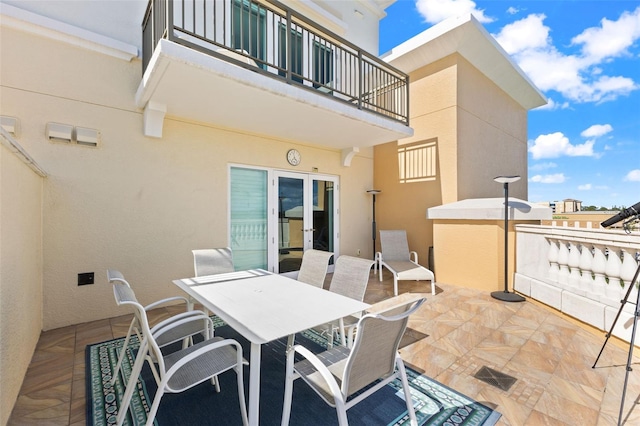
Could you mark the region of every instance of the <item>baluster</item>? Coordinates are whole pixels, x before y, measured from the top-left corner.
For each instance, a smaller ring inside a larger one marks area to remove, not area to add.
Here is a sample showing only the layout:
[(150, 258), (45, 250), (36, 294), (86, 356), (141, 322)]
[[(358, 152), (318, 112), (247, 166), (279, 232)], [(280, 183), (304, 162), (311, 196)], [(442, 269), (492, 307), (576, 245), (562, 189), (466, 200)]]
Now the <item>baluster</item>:
[(568, 265), (569, 253), (567, 242), (559, 239), (558, 265), (559, 265), (558, 280), (559, 284), (567, 287), (569, 283), (569, 269)]
[(549, 268), (548, 275), (549, 281), (553, 283), (557, 282), (558, 278), (558, 248), (557, 241), (551, 238), (547, 238), (549, 244), (548, 253)]
[(593, 298), (594, 289), (592, 273), (593, 255), (593, 250), (591, 244), (586, 243), (581, 245), (581, 252), (579, 266), (581, 273), (580, 285), (582, 289), (584, 289), (588, 298)]
[(614, 248), (608, 248), (607, 262), (605, 268), (605, 274), (608, 279), (608, 283), (606, 291), (606, 295), (610, 300), (620, 301), (622, 298), (621, 294), (622, 288), (620, 284), (621, 278), (620, 280), (621, 261), (618, 250)]
[(569, 253), (568, 258), (568, 264), (570, 271), (568, 282), (571, 287), (576, 289), (580, 289), (580, 284), (581, 278), (579, 266), (580, 260), (580, 252), (578, 244), (569, 241), (568, 246)]
[(594, 285), (594, 294), (599, 295), (605, 295), (606, 286), (607, 286), (605, 275), (606, 264), (607, 260), (604, 252), (606, 247), (601, 244), (594, 244), (594, 255), (592, 267), (592, 272), (594, 276), (593, 287)]
[[(638, 267), (638, 262), (636, 259), (635, 254), (633, 249), (629, 249), (621, 248), (622, 256), (622, 264), (620, 270), (620, 277), (624, 284), (624, 287), (622, 291), (622, 295), (625, 296)], [(632, 290), (629, 296), (628, 301), (634, 304), (628, 304), (628, 309), (625, 305), (625, 310), (632, 313), (636, 310), (634, 305), (637, 301), (638, 295), (638, 282), (636, 281)]]

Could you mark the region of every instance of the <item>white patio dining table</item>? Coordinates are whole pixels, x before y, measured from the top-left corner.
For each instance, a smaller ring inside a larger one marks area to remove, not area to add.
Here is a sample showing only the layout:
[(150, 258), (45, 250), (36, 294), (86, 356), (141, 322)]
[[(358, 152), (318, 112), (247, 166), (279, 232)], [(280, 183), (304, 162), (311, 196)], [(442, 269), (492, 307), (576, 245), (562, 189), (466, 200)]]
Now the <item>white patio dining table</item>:
[(251, 343), (249, 382), (249, 399), (248, 416), (250, 425), (259, 425), (259, 398), (261, 345), (342, 318), (369, 308), (368, 304), (303, 283), (282, 275), (274, 274), (264, 270), (258, 269), (175, 280), (174, 284), (223, 320)]

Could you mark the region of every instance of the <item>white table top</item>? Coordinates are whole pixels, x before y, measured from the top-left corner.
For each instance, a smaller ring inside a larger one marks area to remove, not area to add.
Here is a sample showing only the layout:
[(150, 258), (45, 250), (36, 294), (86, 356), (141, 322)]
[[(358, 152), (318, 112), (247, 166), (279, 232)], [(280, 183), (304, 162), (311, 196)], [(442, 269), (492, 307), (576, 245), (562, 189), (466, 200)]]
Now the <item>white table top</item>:
[(232, 273), (177, 280), (172, 282), (221, 318), (237, 331), (253, 343), (262, 344), (338, 319), (369, 308), (368, 304), (300, 282), (290, 278), (260, 270), (251, 270)]

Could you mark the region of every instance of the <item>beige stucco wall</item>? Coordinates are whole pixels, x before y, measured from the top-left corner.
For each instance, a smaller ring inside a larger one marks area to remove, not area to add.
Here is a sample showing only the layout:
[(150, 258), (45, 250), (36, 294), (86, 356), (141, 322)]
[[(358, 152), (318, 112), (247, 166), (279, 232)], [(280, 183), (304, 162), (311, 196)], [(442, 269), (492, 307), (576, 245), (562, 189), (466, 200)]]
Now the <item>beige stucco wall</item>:
[[(488, 292), (504, 290), (504, 220), (441, 220), (433, 220), (434, 246), (434, 256), (436, 276), (437, 281), (445, 283), (483, 290)], [(515, 225), (525, 223), (538, 224), (538, 221), (509, 221), (508, 247), (509, 251), (508, 272), (509, 290), (513, 288), (513, 274), (515, 270)]]
[(19, 391), (42, 328), (42, 302), (43, 298), (42, 277), (43, 254), (42, 249), (42, 204), (43, 178), (32, 170), (3, 144), (0, 148), (0, 398), (0, 424), (6, 424)]
[[(12, 30), (3, 29), (0, 105), (3, 114), (20, 118), (22, 127), (21, 142), (49, 174), (44, 186), (43, 227), (44, 330), (122, 314), (115, 304), (105, 273), (106, 268), (119, 268), (135, 287), (138, 298), (144, 303), (178, 292), (170, 280), (193, 275), (191, 249), (228, 245), (228, 171), (231, 163), (310, 172), (314, 166), (320, 173), (340, 176), (340, 246), (342, 255), (371, 252), (370, 223), (370, 198), (365, 192), (373, 183), (373, 152), (364, 148), (353, 160), (350, 167), (343, 167), (339, 151), (268, 138), (191, 122), (166, 116), (161, 140), (142, 136), (142, 112), (134, 106), (134, 95), (141, 78), (141, 63), (136, 60), (129, 62)], [(101, 142), (98, 148), (51, 142), (45, 139), (46, 122), (55, 122), (96, 129), (101, 132)], [(296, 147), (304, 159), (299, 167), (293, 168), (286, 163), (286, 150)], [(77, 273), (96, 272), (95, 285), (77, 287)], [(286, 125), (286, 117), (279, 117), (275, 108), (269, 114)]]
[[(378, 229), (402, 228), (407, 230), (411, 250), (417, 250), (422, 266), (428, 266), (428, 248), (439, 244), (434, 239), (432, 222), (426, 219), (427, 208), (471, 198), (503, 197), (503, 187), (492, 180), (495, 176), (516, 174), (523, 176), (522, 180), (510, 185), (509, 196), (527, 199), (527, 150), (526, 139), (527, 112), (460, 55), (454, 54), (421, 68), (410, 74), (410, 123), (414, 130), (414, 137), (375, 147), (374, 183), (383, 192), (377, 199), (377, 215)], [(435, 139), (437, 148), (437, 171), (435, 180), (427, 182), (400, 183), (398, 179), (397, 146)], [(441, 281), (441, 277), (436, 270), (436, 280)]]

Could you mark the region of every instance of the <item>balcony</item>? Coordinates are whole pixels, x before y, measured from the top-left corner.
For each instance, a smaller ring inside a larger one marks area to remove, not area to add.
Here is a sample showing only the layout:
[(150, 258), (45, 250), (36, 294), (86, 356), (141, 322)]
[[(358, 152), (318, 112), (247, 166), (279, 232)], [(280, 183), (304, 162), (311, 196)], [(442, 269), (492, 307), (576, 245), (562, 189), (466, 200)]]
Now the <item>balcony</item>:
[(414, 134), (408, 123), (408, 76), (381, 60), (275, 1), (259, 2), (248, 0), (150, 0), (143, 24), (143, 78), (136, 94), (136, 104), (144, 109), (145, 135), (161, 137), (164, 117), (169, 116), (281, 139), (311, 143), (338, 149), (371, 146), (396, 140)]
[[(596, 369), (591, 368), (605, 337), (588, 331), (535, 303), (506, 304), (490, 297), (487, 292), (438, 283), (438, 295), (430, 296), (428, 283), (406, 282), (403, 286), (406, 291), (415, 294), (424, 293), (428, 300), (409, 322), (408, 337), (401, 350), (402, 358), (413, 368), (477, 400), (495, 406), (502, 416), (497, 425), (616, 425), (627, 356), (627, 348), (610, 341)], [(84, 346), (125, 335), (131, 319), (123, 310), (123, 316), (76, 325), (43, 332), (8, 425), (41, 424), (86, 424)], [(389, 303), (393, 285), (391, 275), (385, 273), (383, 284), (372, 274), (364, 299), (369, 303)], [(518, 380), (506, 391), (481, 381), (474, 376), (481, 366), (487, 366), (514, 377)], [(637, 373), (632, 372), (625, 408), (625, 425), (638, 424), (640, 413), (634, 401), (640, 389)], [(151, 316), (154, 323), (180, 311), (178, 306), (151, 311)], [(412, 294), (399, 295), (400, 301)]]

